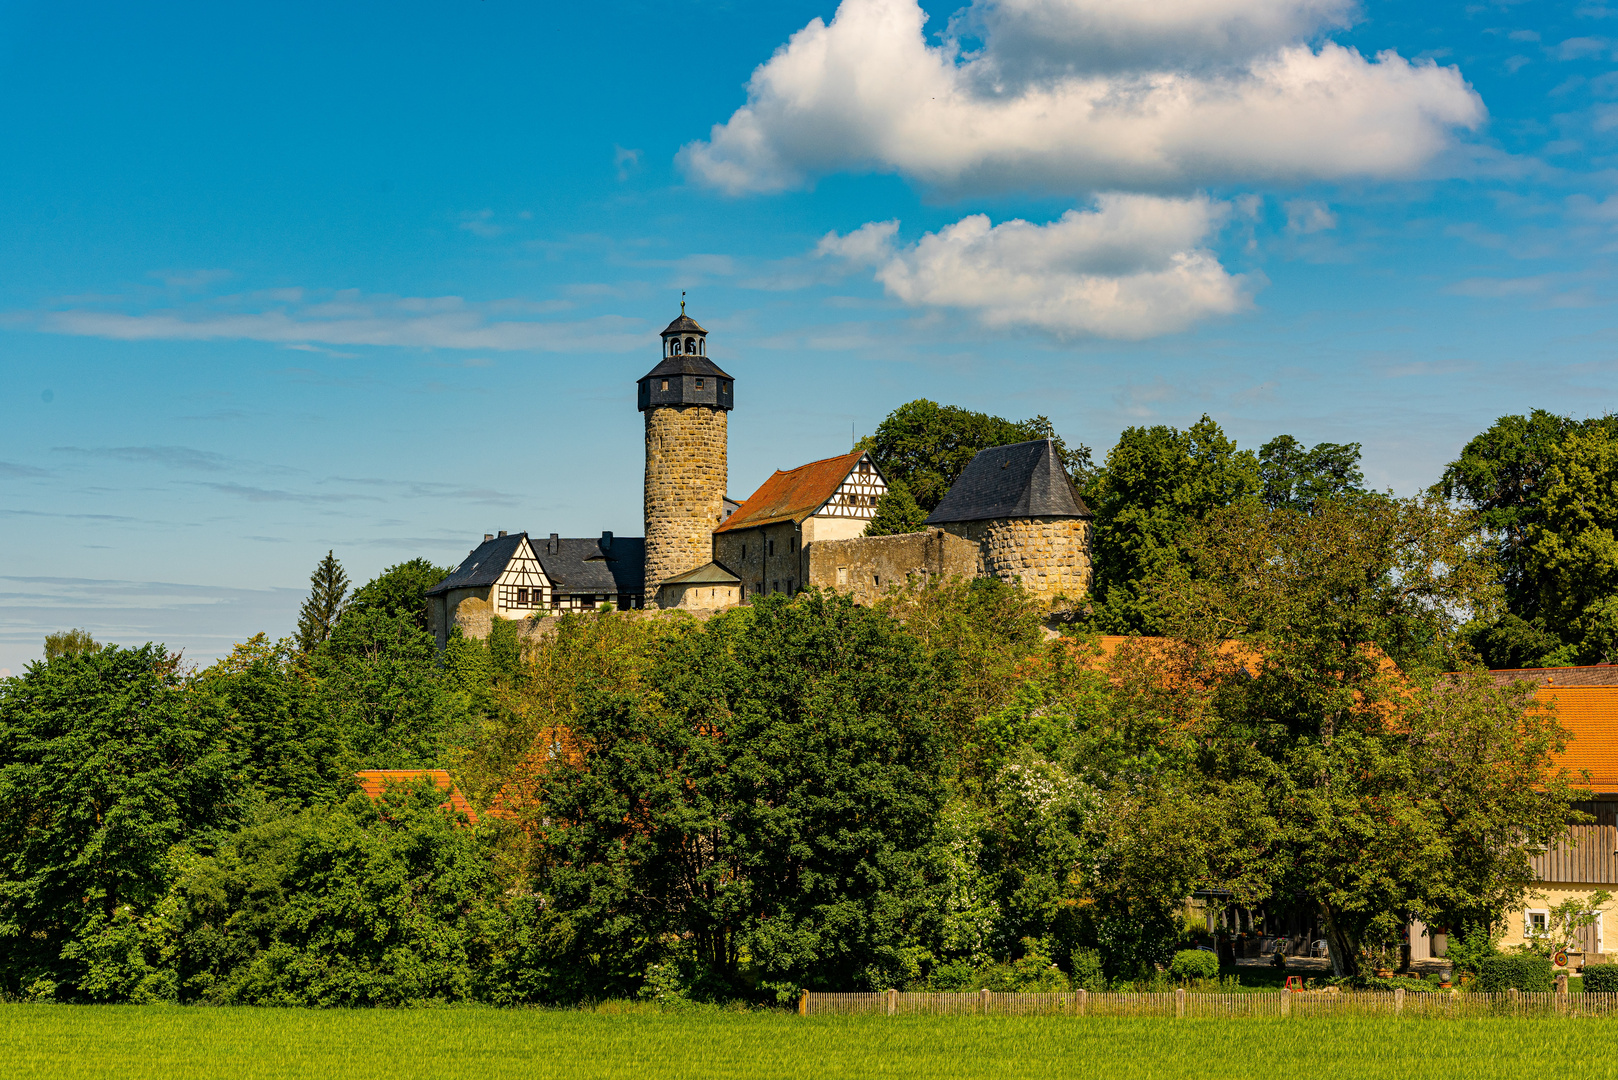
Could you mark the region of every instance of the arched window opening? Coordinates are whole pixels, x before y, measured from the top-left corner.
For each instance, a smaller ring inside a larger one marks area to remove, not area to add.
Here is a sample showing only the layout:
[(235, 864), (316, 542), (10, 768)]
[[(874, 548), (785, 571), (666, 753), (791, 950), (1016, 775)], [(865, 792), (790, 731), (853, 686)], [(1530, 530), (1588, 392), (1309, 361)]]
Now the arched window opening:
[(680, 352), (680, 342), (678, 338), (672, 338), (670, 341), (670, 355), (678, 355)]
[(702, 339), (698, 339), (698, 351), (699, 355), (705, 355), (705, 341)]
[(696, 354), (695, 339), (689, 337), (685, 339), (685, 352), (688, 354)]

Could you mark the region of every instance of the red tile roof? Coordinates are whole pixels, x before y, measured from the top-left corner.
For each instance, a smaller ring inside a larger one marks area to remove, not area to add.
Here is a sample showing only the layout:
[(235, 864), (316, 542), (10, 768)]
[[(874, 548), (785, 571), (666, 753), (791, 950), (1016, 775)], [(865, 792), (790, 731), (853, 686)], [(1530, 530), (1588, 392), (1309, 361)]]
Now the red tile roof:
[(1490, 672), (1497, 686), (1524, 679), (1543, 685), (1554, 685), (1560, 687), (1618, 687), (1618, 665), (1605, 664), (1599, 665), (1520, 669), (1497, 669)]
[(365, 794), (374, 800), (380, 798), (389, 783), (409, 785), (422, 777), (430, 777), (437, 788), (448, 791), (449, 797), (442, 807), (466, 814), (471, 824), (478, 824), (478, 815), (471, 805), (459, 791), (447, 770), (439, 769), (420, 769), (416, 770), (366, 770), (355, 773)]
[(860, 450), (847, 454), (810, 463), (788, 471), (777, 471), (727, 519), (715, 529), (716, 533), (786, 521), (798, 522), (810, 516), (829, 500), (864, 455)]
[[(1567, 768), (1573, 775), (1573, 782), (1597, 793), (1618, 793), (1618, 686), (1562, 686), (1541, 684), (1536, 691), (1536, 701), (1554, 705), (1556, 718), (1571, 735), (1566, 751), (1555, 759), (1556, 764)], [(1587, 771), (1589, 775), (1587, 780), (1580, 775)]]

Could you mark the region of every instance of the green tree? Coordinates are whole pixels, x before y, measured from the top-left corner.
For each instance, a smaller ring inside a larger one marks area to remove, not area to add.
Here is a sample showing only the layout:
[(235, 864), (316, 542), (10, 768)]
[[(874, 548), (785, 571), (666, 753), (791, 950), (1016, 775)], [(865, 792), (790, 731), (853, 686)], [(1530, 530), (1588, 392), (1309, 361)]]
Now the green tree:
[(8, 994), (33, 993), (68, 999), (90, 996), (87, 962), (68, 946), (90, 937), (119, 917), (141, 916), (165, 893), (169, 848), (189, 837), (203, 837), (229, 822), (232, 811), (229, 758), (216, 719), (192, 706), (177, 673), (177, 661), (157, 645), (134, 649), (110, 647), (30, 665), (21, 677), (0, 682), (0, 984)]
[(889, 482), (888, 490), (879, 498), (875, 514), (866, 529), (864, 535), (875, 537), (917, 532), (925, 528), (926, 513), (921, 509), (903, 481), (894, 480)]
[(102, 646), (95, 642), (89, 631), (77, 628), (46, 635), (44, 647), (44, 659), (48, 662), (64, 656), (75, 656), (99, 650)]
[(408, 616), (391, 617), (373, 609), (354, 613), (341, 619), (328, 640), (309, 657), (308, 666), (314, 678), (311, 707), (333, 741), (333, 753), (344, 773), (363, 768), (412, 768), (438, 765), (451, 740), (461, 734), (469, 720), (469, 700), (440, 665), (435, 640)]
[(881, 423), (874, 434), (862, 440), (857, 447), (872, 453), (889, 481), (903, 483), (923, 512), (932, 512), (977, 452), (991, 447), (1044, 438), (1052, 439), (1065, 468), (1080, 487), (1088, 480), (1091, 469), (1090, 449), (1082, 445), (1070, 450), (1056, 434), (1049, 420), (1042, 415), (1020, 423), (920, 398), (895, 408)]
[(440, 567), (423, 558), (416, 558), (388, 568), (371, 581), (355, 590), (347, 602), (345, 611), (377, 611), (389, 616), (407, 616), (422, 630), (428, 629), (426, 598), (427, 591), (448, 576), (453, 568)]
[(792, 601), (773, 597), (719, 616), (672, 639), (648, 678), (655, 697), (602, 696), (578, 718), (578, 733), (590, 748), (581, 766), (553, 771), (543, 795), (547, 831), (540, 880), (552, 940), (562, 944), (554, 959), (559, 997), (631, 991), (650, 963), (685, 960), (722, 987), (740, 988), (745, 959), (766, 988), (889, 986), (919, 973), (930, 910), (922, 868), (942, 798), (936, 740), (928, 716), (925, 665), (918, 646), (888, 616), (812, 590)]
[(169, 938), (148, 943), (154, 953), (172, 955), (180, 999), (219, 1003), (311, 1007), (399, 1006), (468, 1001), (475, 995), (488, 967), (488, 914), (498, 892), (489, 855), (472, 831), (442, 808), (446, 794), (425, 779), (413, 785), (391, 785), (377, 802), (358, 792), (341, 802), (308, 808), (251, 825), (229, 838), (213, 857), (193, 860), (171, 888), (170, 925), (158, 930)]
[(1504, 416), (1467, 443), (1458, 458), (1447, 466), (1436, 491), (1473, 509), (1491, 546), (1488, 555), (1505, 590), (1505, 610), (1472, 627), (1472, 640), (1490, 667), (1556, 666), (1574, 662), (1580, 654), (1580, 640), (1564, 638), (1563, 627), (1552, 625), (1544, 608), (1547, 591), (1554, 591), (1557, 584), (1542, 577), (1531, 548), (1536, 531), (1546, 528), (1545, 498), (1554, 455), (1570, 435), (1600, 430), (1613, 431), (1618, 419), (1610, 416), (1579, 421), (1535, 408), (1529, 415)]
[(1530, 526), (1525, 570), (1539, 586), (1539, 608), (1546, 626), (1564, 645), (1549, 658), (1565, 663), (1609, 662), (1618, 655), (1618, 486), (1618, 439), (1603, 425), (1568, 432), (1552, 450), (1544, 475), (1540, 511), (1543, 519)]
[(1465, 623), (1497, 602), (1499, 584), (1476, 557), (1479, 541), (1472, 516), (1436, 498), (1405, 500), (1369, 496), (1323, 504), (1311, 515), (1244, 502), (1211, 515), (1183, 539), (1187, 562), (1169, 565), (1151, 584), (1173, 636), (1211, 648), (1239, 641), (1249, 659), (1220, 679), (1201, 730), (1204, 775), (1262, 790), (1277, 838), (1266, 862), (1276, 900), (1288, 905), (1318, 904), (1338, 973), (1355, 974), (1362, 946), (1395, 941), (1400, 922), (1411, 914), (1431, 922), (1494, 921), (1519, 900), (1532, 880), (1529, 856), (1570, 822), (1568, 777), (1551, 764), (1566, 740), (1554, 717), (1533, 708), (1527, 688), (1495, 688), (1487, 676), (1439, 678), (1466, 660)]
[(271, 642), (260, 633), (233, 648), (231, 654), (197, 674), (188, 687), (199, 709), (206, 710), (219, 722), (236, 767), (241, 790), (264, 802), (306, 804), (339, 796), (352, 789), (352, 776), (340, 768), (341, 742), (323, 719), (314, 685), (290, 641)]
[(1272, 508), (1287, 508), (1310, 512), (1322, 501), (1362, 494), (1364, 477), (1359, 465), (1361, 447), (1359, 443), (1342, 444), (1320, 443), (1308, 449), (1291, 435), (1280, 435), (1261, 446), (1258, 457), (1258, 469), (1263, 501)]
[(349, 584), (346, 574), (332, 552), (328, 550), (328, 555), (319, 563), (311, 576), (311, 593), (301, 607), (297, 631), (298, 647), (309, 653), (330, 636), (342, 613)]
[(1207, 415), (1185, 431), (1168, 426), (1126, 428), (1085, 496), (1096, 516), (1093, 548), (1095, 569), (1093, 627), (1110, 633), (1157, 632), (1162, 621), (1154, 600), (1143, 590), (1146, 580), (1180, 563), (1179, 538), (1215, 510), (1257, 497), (1260, 487), (1258, 463), (1251, 451), (1240, 450)]

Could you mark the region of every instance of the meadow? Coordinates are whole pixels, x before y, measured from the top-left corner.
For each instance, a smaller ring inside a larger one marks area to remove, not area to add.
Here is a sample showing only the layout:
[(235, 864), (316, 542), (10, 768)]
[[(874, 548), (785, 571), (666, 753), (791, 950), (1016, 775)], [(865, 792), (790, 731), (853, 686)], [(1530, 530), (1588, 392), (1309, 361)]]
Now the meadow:
[(1085, 1077), (1220, 1080), (1291, 1077), (1542, 1076), (1553, 1071), (1586, 1078), (1618, 1076), (1618, 1023), (1560, 1018), (1451, 1020), (1318, 1019), (1187, 1020), (1002, 1017), (801, 1017), (788, 1013), (679, 1013), (467, 1009), (362, 1011), (146, 1006), (0, 1005), (0, 1045), (7, 1077), (245, 1080), (340, 1077), (346, 1080), (593, 1078), (923, 1078)]

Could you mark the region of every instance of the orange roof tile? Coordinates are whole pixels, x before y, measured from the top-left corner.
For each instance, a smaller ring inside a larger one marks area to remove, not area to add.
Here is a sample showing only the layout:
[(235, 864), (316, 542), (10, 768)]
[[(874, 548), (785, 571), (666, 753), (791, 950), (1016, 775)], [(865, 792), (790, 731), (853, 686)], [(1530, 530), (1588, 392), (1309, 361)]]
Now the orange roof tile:
[(847, 454), (810, 463), (788, 471), (777, 471), (768, 479), (728, 518), (715, 529), (716, 533), (786, 521), (798, 522), (810, 516), (829, 500), (864, 455), (860, 450)]
[(388, 784), (410, 784), (422, 777), (430, 777), (436, 786), (447, 791), (449, 796), (443, 807), (466, 815), (472, 824), (478, 824), (478, 815), (471, 805), (459, 791), (447, 770), (439, 769), (418, 769), (414, 770), (363, 770), (355, 774), (365, 794), (374, 800), (380, 798)]
[(1536, 701), (1554, 704), (1556, 718), (1571, 735), (1566, 751), (1556, 757), (1555, 764), (1569, 768), (1575, 783), (1584, 786), (1579, 774), (1589, 771), (1588, 786), (1597, 793), (1618, 793), (1618, 686), (1548, 686), (1543, 684), (1536, 689)]
[(1490, 673), (1497, 685), (1523, 680), (1562, 687), (1618, 687), (1618, 664), (1592, 665), (1546, 668), (1512, 669), (1494, 669)]

